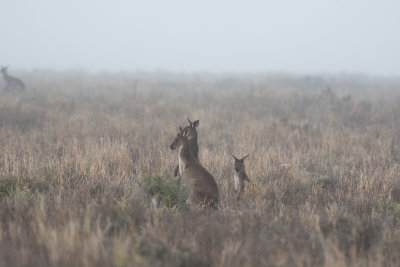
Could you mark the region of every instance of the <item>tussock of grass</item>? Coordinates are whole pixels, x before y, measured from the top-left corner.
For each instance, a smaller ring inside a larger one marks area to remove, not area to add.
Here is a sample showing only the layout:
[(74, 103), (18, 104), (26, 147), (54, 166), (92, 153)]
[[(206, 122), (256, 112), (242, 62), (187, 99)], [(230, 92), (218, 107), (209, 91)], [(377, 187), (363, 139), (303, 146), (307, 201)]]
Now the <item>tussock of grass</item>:
[(11, 193), (15, 191), (17, 180), (15, 177), (6, 177), (8, 178), (4, 178), (0, 179), (0, 197), (3, 196), (9, 195)]
[(158, 175), (153, 175), (149, 173), (145, 173), (142, 178), (139, 182), (139, 186), (143, 188), (149, 196), (149, 200), (156, 204), (154, 202), (158, 202), (163, 205), (169, 208), (178, 209), (183, 209), (188, 207), (188, 201), (189, 191), (183, 183), (178, 183), (172, 179), (167, 179), (162, 176)]
[(26, 189), (32, 192), (39, 192), (43, 193), (48, 191), (48, 185), (44, 182), (39, 181), (37, 180), (26, 178), (18, 178), (14, 176), (9, 176), (4, 178), (0, 178), (0, 197), (9, 195), (9, 194), (13, 193), (17, 189), (22, 189), (20, 190)]
[(317, 179), (316, 178), (315, 184), (319, 186), (324, 189), (334, 189), (334, 187), (338, 184), (338, 180), (332, 177), (321, 177)]

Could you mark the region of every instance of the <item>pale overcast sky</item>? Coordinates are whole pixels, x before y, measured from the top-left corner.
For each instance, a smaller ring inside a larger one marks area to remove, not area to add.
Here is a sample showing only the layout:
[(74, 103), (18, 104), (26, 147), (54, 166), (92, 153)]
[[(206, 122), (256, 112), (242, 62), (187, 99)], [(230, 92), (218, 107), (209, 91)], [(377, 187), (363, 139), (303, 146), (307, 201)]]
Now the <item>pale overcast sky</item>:
[(39, 69), (54, 69), (59, 70), (82, 69), (90, 71), (107, 71), (162, 70), (180, 72), (204, 71), (211, 72), (286, 72), (302, 74), (347, 72), (377, 75), (400, 75), (400, 0), (248, 0), (244, 1), (226, 0), (158, 0), (129, 1), (93, 0), (0, 0), (0, 65), (10, 65), (12, 69), (24, 70)]

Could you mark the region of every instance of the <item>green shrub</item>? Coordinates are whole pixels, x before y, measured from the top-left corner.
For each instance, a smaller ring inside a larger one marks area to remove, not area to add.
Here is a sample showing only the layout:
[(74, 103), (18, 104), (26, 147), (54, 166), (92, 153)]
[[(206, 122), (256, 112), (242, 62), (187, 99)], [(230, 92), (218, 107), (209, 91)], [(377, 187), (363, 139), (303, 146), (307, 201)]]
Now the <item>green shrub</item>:
[(0, 197), (6, 196), (10, 194), (16, 190), (18, 188), (22, 189), (25, 188), (29, 189), (29, 191), (36, 192), (44, 192), (48, 191), (48, 185), (44, 182), (39, 181), (34, 179), (26, 178), (20, 178), (13, 176), (9, 176), (4, 178), (0, 178)]
[(178, 183), (171, 179), (166, 179), (162, 176), (158, 175), (153, 175), (149, 173), (145, 173), (139, 183), (139, 184), (145, 191), (148, 195), (150, 201), (156, 199), (159, 203), (164, 205), (169, 208), (179, 209), (186, 208), (188, 204), (188, 199), (189, 193), (187, 189), (183, 183)]
[(0, 179), (0, 197), (6, 196), (10, 194), (11, 192), (15, 191), (17, 180), (15, 177), (10, 176), (2, 179)]
[(324, 189), (331, 189), (335, 188), (338, 184), (338, 180), (332, 177), (321, 177), (317, 179), (316, 178), (315, 184), (319, 186)]

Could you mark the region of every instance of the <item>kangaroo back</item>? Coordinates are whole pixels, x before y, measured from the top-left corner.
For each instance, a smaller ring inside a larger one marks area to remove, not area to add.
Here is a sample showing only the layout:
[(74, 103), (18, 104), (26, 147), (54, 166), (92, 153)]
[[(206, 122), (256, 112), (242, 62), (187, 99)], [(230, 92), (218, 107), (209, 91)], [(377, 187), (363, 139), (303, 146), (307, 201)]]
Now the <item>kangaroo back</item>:
[(195, 204), (199, 204), (214, 207), (218, 206), (219, 200), (219, 192), (217, 184), (213, 176), (199, 163), (199, 162), (195, 161), (184, 171), (183, 175), (185, 179), (189, 181), (191, 185), (193, 194), (191, 196), (191, 202)]

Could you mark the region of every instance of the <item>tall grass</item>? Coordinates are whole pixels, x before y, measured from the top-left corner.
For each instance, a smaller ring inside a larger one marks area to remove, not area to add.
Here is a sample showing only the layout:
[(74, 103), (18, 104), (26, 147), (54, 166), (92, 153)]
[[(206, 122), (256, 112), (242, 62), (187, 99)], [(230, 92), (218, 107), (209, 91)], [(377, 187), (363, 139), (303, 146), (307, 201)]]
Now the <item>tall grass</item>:
[[(25, 73), (27, 89), (18, 102), (15, 94), (1, 94), (0, 102), (0, 266), (360, 266), (398, 266), (400, 262), (400, 107), (400, 80), (350, 76), (295, 77), (282, 75), (246, 76), (119, 74), (90, 75), (79, 73)], [(168, 149), (180, 125), (185, 125), (187, 116), (199, 120), (199, 160), (217, 179), (221, 202), (217, 211), (187, 206), (187, 192), (173, 181), (173, 172), (177, 162), (177, 153)], [(233, 161), (229, 154), (252, 154), (245, 167), (252, 182), (239, 202), (233, 191)], [(157, 200), (157, 208), (151, 203), (154, 196)]]

